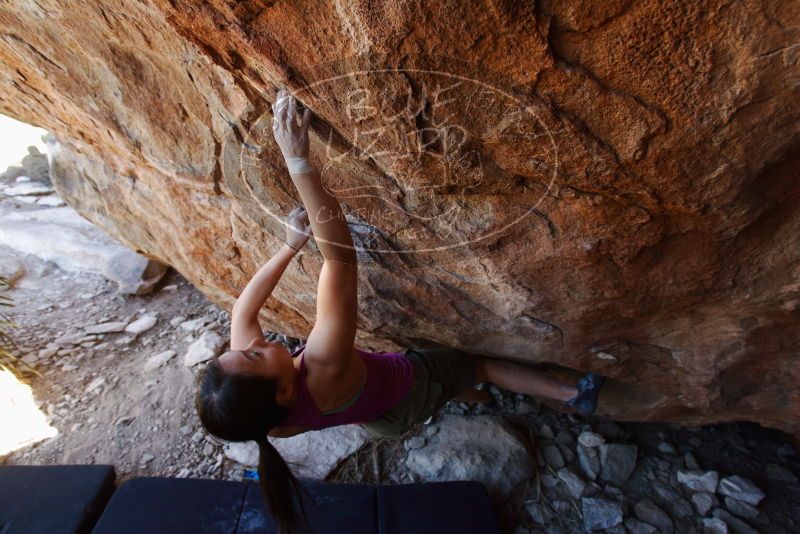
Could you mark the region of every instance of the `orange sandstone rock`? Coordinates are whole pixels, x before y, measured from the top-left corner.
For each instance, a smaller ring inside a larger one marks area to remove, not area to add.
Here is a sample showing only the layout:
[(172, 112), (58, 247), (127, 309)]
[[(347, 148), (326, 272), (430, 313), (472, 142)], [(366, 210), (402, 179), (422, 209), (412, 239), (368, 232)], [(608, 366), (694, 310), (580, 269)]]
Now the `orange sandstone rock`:
[[(279, 87), (287, 87), (312, 111), (312, 159), (323, 171), (323, 182), (342, 200), (360, 251), (360, 344), (382, 350), (430, 341), (525, 362), (549, 362), (610, 376), (599, 413), (618, 419), (699, 423), (748, 420), (800, 434), (800, 213), (797, 209), (800, 132), (798, 10), (794, 1), (657, 1), (419, 2), (121, 1), (9, 2), (0, 7), (0, 111), (54, 132), (61, 144), (52, 173), (57, 192), (83, 215), (135, 249), (173, 266), (219, 304), (229, 308), (251, 274), (280, 246), (284, 230), (278, 219), (299, 202), (270, 134), (270, 104)], [(262, 315), (265, 327), (304, 337), (313, 323), (315, 283), (322, 262), (311, 245), (288, 270)]]

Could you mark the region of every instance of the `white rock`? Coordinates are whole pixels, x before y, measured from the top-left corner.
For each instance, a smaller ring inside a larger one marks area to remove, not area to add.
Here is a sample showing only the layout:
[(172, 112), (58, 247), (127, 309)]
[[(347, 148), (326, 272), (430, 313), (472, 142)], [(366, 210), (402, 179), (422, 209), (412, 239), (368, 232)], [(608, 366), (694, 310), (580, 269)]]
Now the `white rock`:
[(702, 521), (705, 533), (712, 534), (728, 534), (729, 530), (727, 524), (720, 519), (716, 518), (704, 518)]
[(49, 209), (17, 211), (0, 215), (0, 244), (8, 246), (26, 254), (31, 254), (45, 260), (54, 262), (63, 270), (81, 272), (87, 271), (101, 275), (117, 283), (121, 292), (143, 294), (152, 289), (166, 272), (166, 267), (135, 252), (115, 241), (68, 206)]
[(65, 206), (65, 202), (61, 198), (54, 194), (38, 197), (36, 204), (52, 207), (58, 207)]
[(258, 464), (259, 450), (258, 445), (253, 441), (249, 441), (247, 442), (230, 442), (225, 445), (224, 449), (224, 453), (226, 457), (236, 462), (246, 466), (255, 466)]
[(404, 444), (404, 448), (407, 450), (418, 449), (424, 446), (427, 441), (424, 437), (420, 436), (413, 436), (407, 440)]
[(31, 195), (41, 195), (48, 194), (53, 192), (52, 188), (44, 184), (30, 181), (32, 182), (24, 182), (17, 185), (4, 188), (3, 193), (10, 196)]
[(578, 442), (585, 447), (590, 448), (597, 447), (605, 443), (605, 438), (599, 434), (592, 432), (582, 432), (578, 438)]
[(535, 460), (517, 434), (503, 418), (492, 416), (463, 417), (445, 414), (435, 423), (424, 427), (419, 434), (428, 439), (426, 446), (408, 452), (404, 463), (409, 470), (426, 481), (476, 480), (484, 484), (490, 494), (498, 498), (506, 498), (518, 484), (532, 476), (535, 468)]
[[(294, 463), (292, 470), (296, 476), (318, 480), (324, 480), (341, 461), (355, 452), (369, 439), (368, 433), (358, 425), (343, 425), (315, 431), (311, 431), (287, 438), (268, 438), (272, 444), (286, 461)], [(227, 443), (224, 450), (225, 456), (243, 465), (254, 466), (258, 464), (258, 446), (255, 442)]]
[(734, 515), (741, 518), (752, 519), (756, 519), (760, 513), (756, 508), (746, 503), (729, 497), (725, 497), (724, 501), (726, 509)]
[(713, 495), (708, 493), (700, 492), (692, 495), (691, 500), (696, 512), (701, 516), (705, 516), (714, 506), (718, 504), (716, 497)]
[(207, 321), (206, 317), (201, 317), (196, 319), (185, 321), (180, 324), (180, 328), (187, 331), (193, 332), (201, 329), (202, 327)]
[(192, 366), (207, 361), (217, 356), (226, 342), (224, 338), (212, 331), (204, 331), (188, 348), (184, 358), (184, 366)]
[(62, 335), (54, 340), (54, 344), (59, 346), (72, 345), (79, 343), (79, 340), (86, 336), (83, 332), (74, 332), (74, 333)]
[(719, 492), (721, 495), (728, 496), (751, 505), (757, 506), (765, 496), (764, 492), (751, 481), (740, 476), (735, 475), (730, 477), (726, 477), (721, 480), (719, 484)]
[(152, 328), (156, 324), (158, 319), (155, 315), (144, 315), (138, 319), (128, 325), (125, 329), (126, 332), (134, 334), (140, 334)]
[(125, 322), (107, 322), (92, 326), (90, 326), (85, 328), (85, 332), (88, 334), (101, 334), (123, 332), (129, 324)]
[(187, 319), (183, 316), (175, 316), (177, 317), (173, 317), (170, 321), (170, 325), (174, 327), (179, 327), (177, 326), (186, 320)]
[(149, 358), (148, 358), (143, 367), (145, 371), (151, 371), (158, 368), (162, 366), (175, 356), (176, 352), (173, 350), (167, 350)]
[(90, 393), (99, 388), (105, 384), (105, 377), (97, 377), (87, 386), (85, 392)]
[(688, 471), (678, 470), (677, 477), (678, 482), (684, 485), (692, 491), (713, 494), (716, 492), (719, 478), (718, 471), (709, 471), (705, 472), (699, 471)]
[(600, 359), (613, 362), (617, 362), (618, 360), (614, 355), (606, 352), (600, 351), (595, 353), (595, 356)]
[(39, 359), (46, 359), (51, 357), (57, 353), (59, 349), (58, 345), (52, 344), (47, 344), (46, 348), (39, 350)]

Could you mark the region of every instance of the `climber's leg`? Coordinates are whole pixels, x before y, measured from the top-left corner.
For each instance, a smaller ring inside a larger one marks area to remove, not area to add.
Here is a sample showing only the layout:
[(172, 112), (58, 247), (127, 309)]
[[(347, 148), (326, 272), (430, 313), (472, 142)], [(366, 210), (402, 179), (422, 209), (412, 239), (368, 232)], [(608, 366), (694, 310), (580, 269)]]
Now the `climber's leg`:
[(476, 383), (488, 382), (516, 393), (520, 393), (543, 398), (561, 401), (566, 401), (575, 397), (578, 393), (578, 388), (563, 383), (547, 375), (528, 366), (505, 360), (470, 354), (474, 359), (476, 371)]
[(453, 398), (456, 400), (466, 402), (484, 404), (488, 404), (492, 399), (491, 394), (488, 390), (469, 389), (462, 392)]

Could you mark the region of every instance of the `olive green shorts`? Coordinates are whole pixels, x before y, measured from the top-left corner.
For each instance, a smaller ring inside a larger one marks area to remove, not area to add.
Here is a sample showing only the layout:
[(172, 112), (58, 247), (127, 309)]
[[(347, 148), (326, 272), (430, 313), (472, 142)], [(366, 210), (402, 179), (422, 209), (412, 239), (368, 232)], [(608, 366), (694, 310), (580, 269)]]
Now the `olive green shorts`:
[(381, 438), (398, 437), (417, 424), (424, 422), (438, 411), (447, 402), (462, 392), (474, 387), (476, 378), (476, 370), (472, 359), (459, 349), (410, 349), (405, 351), (405, 356), (414, 363), (415, 377), (408, 393), (399, 403), (376, 419), (359, 425), (372, 436)]

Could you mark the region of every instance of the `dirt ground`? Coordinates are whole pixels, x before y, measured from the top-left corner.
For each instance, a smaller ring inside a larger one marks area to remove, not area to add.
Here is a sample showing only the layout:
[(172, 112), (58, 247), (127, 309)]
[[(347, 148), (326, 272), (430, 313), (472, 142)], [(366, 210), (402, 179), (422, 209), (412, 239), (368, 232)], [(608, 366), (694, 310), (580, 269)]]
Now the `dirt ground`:
[[(176, 273), (170, 272), (154, 294), (140, 297), (118, 297), (115, 285), (99, 276), (85, 273), (65, 273), (54, 265), (29, 256), (24, 258), (29, 270), (19, 286), (9, 292), (15, 303), (13, 314), (18, 327), (13, 333), (22, 354), (35, 354), (59, 338), (79, 331), (82, 327), (110, 321), (130, 321), (143, 314), (157, 314), (159, 320), (153, 328), (137, 336), (121, 333), (102, 334), (73, 348), (66, 346), (53, 356), (32, 364), (42, 376), (28, 375), (37, 399), (59, 432), (56, 437), (12, 453), (5, 460), (10, 463), (103, 463), (114, 464), (121, 479), (144, 475), (178, 475), (183, 470), (213, 478), (240, 478), (223, 458), (221, 446), (211, 438), (204, 438), (193, 404), (194, 371), (182, 364), (182, 354), (195, 336), (170, 324), (170, 320), (206, 318), (206, 328), (223, 333), (227, 327), (228, 314), (214, 305)], [(172, 349), (178, 353), (166, 364), (152, 371), (142, 370), (147, 357)]]

